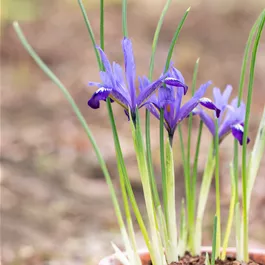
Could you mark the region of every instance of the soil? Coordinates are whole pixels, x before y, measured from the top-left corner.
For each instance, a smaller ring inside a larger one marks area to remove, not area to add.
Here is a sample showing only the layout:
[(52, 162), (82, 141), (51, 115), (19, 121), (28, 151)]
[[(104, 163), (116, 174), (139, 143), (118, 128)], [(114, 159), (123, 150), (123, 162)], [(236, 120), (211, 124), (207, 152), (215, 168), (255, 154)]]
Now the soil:
[[(198, 256), (193, 256), (188, 252), (186, 252), (184, 256), (178, 261), (180, 262), (173, 262), (169, 264), (172, 265), (204, 265), (205, 263), (206, 253), (202, 253), (202, 255)], [(234, 257), (230, 257), (228, 256), (225, 260), (217, 259), (215, 262), (216, 265), (263, 265), (265, 264), (257, 263), (251, 260), (247, 263), (240, 262), (235, 259)], [(209, 254), (209, 259), (211, 259), (211, 257)]]

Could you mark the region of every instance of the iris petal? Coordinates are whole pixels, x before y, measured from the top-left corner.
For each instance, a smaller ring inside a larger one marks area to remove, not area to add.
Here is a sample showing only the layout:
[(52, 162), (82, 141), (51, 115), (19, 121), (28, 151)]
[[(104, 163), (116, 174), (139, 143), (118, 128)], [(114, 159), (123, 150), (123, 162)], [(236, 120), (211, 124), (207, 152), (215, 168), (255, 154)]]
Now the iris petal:
[(182, 82), (176, 79), (177, 78), (170, 77), (166, 77), (168, 78), (165, 78), (164, 82), (165, 84), (170, 85), (176, 87), (180, 87), (184, 88), (184, 94), (186, 94), (188, 89), (188, 86)]
[[(244, 132), (244, 128), (241, 124), (237, 124), (231, 127), (233, 136), (239, 141), (240, 145), (243, 145), (243, 138)], [(247, 139), (247, 145), (250, 141), (249, 136)]]
[(98, 89), (92, 96), (88, 102), (88, 104), (91, 108), (96, 109), (100, 107), (100, 100), (102, 100), (106, 101), (107, 97), (110, 95), (111, 91), (111, 89), (102, 87)]
[(132, 45), (131, 41), (127, 38), (124, 38), (122, 42), (123, 51), (124, 55), (125, 71), (127, 81), (131, 97), (132, 104), (133, 106), (135, 105), (136, 97), (136, 90), (134, 85), (135, 77), (135, 65), (133, 52)]
[(199, 100), (201, 105), (209, 109), (214, 110), (215, 110), (216, 114), (216, 117), (219, 118), (220, 114), (221, 111), (220, 111), (210, 99), (203, 97), (205, 98), (202, 98)]
[(141, 91), (137, 99), (137, 105), (139, 108), (143, 106), (143, 105), (150, 97), (155, 91), (157, 89), (161, 86), (163, 82), (164, 76), (163, 76), (154, 82), (150, 84)]

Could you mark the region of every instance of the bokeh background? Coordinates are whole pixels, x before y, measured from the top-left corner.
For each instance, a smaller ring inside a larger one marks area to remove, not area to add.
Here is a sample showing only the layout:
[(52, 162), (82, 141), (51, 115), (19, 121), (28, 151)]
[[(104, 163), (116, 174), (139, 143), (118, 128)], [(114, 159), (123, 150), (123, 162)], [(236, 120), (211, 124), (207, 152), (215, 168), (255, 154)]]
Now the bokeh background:
[[(72, 264), (96, 264), (100, 258), (112, 252), (110, 240), (122, 248), (122, 243), (107, 186), (91, 146), (70, 107), (57, 87), (46, 77), (22, 48), (12, 28), (12, 20), (18, 20), (28, 39), (39, 55), (57, 75), (70, 91), (84, 115), (99, 145), (118, 191), (118, 177), (110, 126), (104, 105), (99, 111), (87, 108), (87, 101), (95, 89), (87, 86), (87, 82), (99, 80), (97, 65), (91, 43), (76, 0), (1, 0), (1, 162), (1, 257), (4, 263), (19, 264), (41, 264), (45, 261)], [(227, 83), (234, 85), (234, 95), (237, 89), (244, 47), (250, 30), (255, 20), (265, 5), (265, 0), (186, 0), (175, 0), (168, 11), (160, 37), (156, 55), (155, 76), (159, 75), (163, 68), (171, 39), (184, 11), (191, 5), (191, 11), (182, 31), (173, 55), (174, 64), (182, 71), (188, 85), (190, 85), (195, 60), (200, 57), (198, 84), (212, 80), (216, 86), (224, 88)], [(154, 30), (165, 0), (130, 0), (128, 7), (128, 19), (129, 35), (132, 40), (137, 64), (137, 73), (141, 75), (147, 74)], [(265, 219), (265, 163), (263, 159), (253, 194), (250, 222), (250, 246), (255, 247), (264, 247), (265, 243), (264, 223)], [(121, 21), (121, 0), (106, 0), (105, 16), (105, 29), (106, 51), (110, 59), (122, 64), (123, 58), (120, 43), (122, 38)], [(142, 192), (131, 139), (129, 123), (119, 106), (113, 105), (126, 162), (138, 201), (143, 204)], [(254, 138), (264, 105), (265, 87), (265, 39), (263, 33), (258, 54), (250, 130), (250, 135)], [(228, 164), (231, 157), (233, 139), (229, 136), (221, 146), (222, 216), (227, 215), (230, 194), (228, 168)], [(99, 0), (86, 0), (85, 6), (97, 39), (99, 41)], [(158, 122), (152, 118), (152, 144), (156, 177), (160, 181), (158, 134)], [(209, 244), (211, 237), (211, 227), (214, 208), (213, 192), (211, 193), (205, 219), (204, 244)], [(176, 151), (176, 184), (178, 200), (184, 196), (182, 167), (179, 152)], [(202, 150), (199, 163), (199, 180), (201, 175), (209, 143), (210, 134), (205, 130), (202, 142)], [(143, 246), (142, 237), (138, 234), (139, 246)], [(196, 129), (194, 129), (194, 143), (196, 138)]]

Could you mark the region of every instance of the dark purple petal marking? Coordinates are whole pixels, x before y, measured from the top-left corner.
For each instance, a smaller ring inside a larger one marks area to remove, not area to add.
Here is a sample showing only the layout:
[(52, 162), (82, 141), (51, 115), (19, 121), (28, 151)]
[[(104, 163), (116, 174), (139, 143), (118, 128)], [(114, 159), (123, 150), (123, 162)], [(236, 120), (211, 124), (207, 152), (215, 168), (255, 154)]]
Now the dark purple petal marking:
[(136, 104), (136, 91), (134, 83), (135, 79), (135, 65), (133, 52), (132, 45), (131, 41), (128, 38), (124, 38), (122, 42), (123, 51), (124, 55), (125, 71), (127, 81), (130, 93), (131, 98), (132, 106), (135, 106)]
[(88, 104), (91, 108), (96, 109), (100, 107), (100, 100), (102, 100), (106, 101), (107, 97), (110, 95), (111, 91), (111, 89), (102, 87), (98, 89), (92, 96), (88, 102)]
[[(242, 144), (243, 146), (243, 138), (244, 132), (244, 128), (241, 124), (238, 124), (234, 125), (231, 127), (233, 136), (237, 139), (241, 146)], [(249, 136), (247, 139), (247, 145), (250, 141)]]
[(199, 100), (201, 105), (207, 108), (215, 111), (216, 115), (216, 116), (218, 119), (220, 115), (220, 111), (221, 112), (209, 98), (204, 98), (206, 97), (202, 98)]
[(167, 86), (168, 85), (176, 87), (182, 87), (184, 90), (184, 94), (186, 94), (188, 89), (188, 86), (175, 78), (170, 77), (166, 77), (168, 78), (165, 78), (164, 82)]

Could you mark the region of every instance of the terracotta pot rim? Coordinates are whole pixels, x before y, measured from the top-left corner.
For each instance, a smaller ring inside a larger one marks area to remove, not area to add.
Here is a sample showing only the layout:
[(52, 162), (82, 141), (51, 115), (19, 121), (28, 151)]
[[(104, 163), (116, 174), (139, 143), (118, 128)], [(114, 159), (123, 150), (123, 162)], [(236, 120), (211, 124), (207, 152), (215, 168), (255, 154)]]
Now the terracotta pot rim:
[[(263, 264), (263, 263), (265, 260), (265, 249), (257, 248), (251, 248), (253, 249), (249, 249), (249, 254), (252, 255), (258, 255), (261, 257), (263, 257), (262, 262), (261, 260), (255, 261)], [(108, 265), (115, 264), (114, 262), (116, 259), (115, 253), (111, 255), (106, 257), (102, 259), (99, 263), (99, 265)], [(138, 253), (142, 256), (145, 255), (149, 255), (148, 249), (144, 248), (143, 249), (139, 249)], [(211, 252), (212, 247), (210, 246), (205, 246), (201, 248), (201, 253), (206, 252)], [(234, 247), (230, 247), (228, 248), (227, 249), (227, 254), (235, 254), (236, 252), (236, 248)]]

